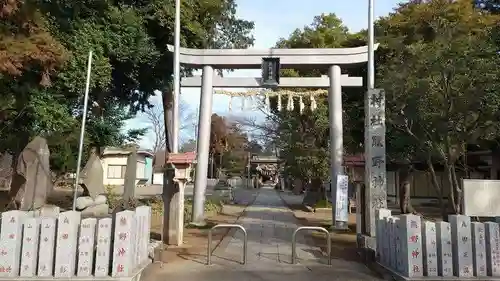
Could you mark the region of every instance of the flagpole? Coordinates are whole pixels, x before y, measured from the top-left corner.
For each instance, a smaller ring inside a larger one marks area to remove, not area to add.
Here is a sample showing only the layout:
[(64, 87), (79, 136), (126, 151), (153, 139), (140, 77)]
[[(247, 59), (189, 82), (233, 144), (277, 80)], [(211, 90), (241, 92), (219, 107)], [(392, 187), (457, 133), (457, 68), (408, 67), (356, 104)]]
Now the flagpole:
[(172, 138), (173, 136), (172, 145), (172, 153), (178, 153), (179, 131), (179, 113), (180, 91), (180, 12), (181, 0), (175, 0), (175, 20), (174, 43), (174, 65), (173, 82), (174, 86), (173, 101), (173, 128)]
[(368, 0), (368, 84), (367, 82), (368, 89), (374, 89), (375, 87), (375, 78), (374, 55), (374, 0)]
[(85, 127), (87, 114), (88, 102), (89, 90), (91, 73), (92, 57), (92, 51), (89, 51), (87, 70), (86, 86), (85, 90), (83, 112), (79, 143), (79, 147), (77, 161), (76, 171), (76, 175), (74, 187), (73, 204), (72, 210), (75, 211), (76, 209), (76, 200), (78, 195), (78, 191), (80, 172), (80, 168), (82, 159), (83, 143), (84, 143)]

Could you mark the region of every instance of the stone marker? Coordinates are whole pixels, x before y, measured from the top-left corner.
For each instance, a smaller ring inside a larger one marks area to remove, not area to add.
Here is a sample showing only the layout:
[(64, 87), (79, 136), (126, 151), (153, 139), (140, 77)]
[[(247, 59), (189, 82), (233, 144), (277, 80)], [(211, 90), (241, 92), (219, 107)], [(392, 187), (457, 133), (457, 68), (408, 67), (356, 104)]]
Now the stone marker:
[(477, 222), (472, 222), (471, 226), (472, 232), (472, 239), (473, 257), (474, 275), (479, 277), (483, 276), (487, 276), (486, 261), (486, 250), (485, 231), (485, 227), (483, 223)]
[(127, 165), (125, 173), (124, 184), (124, 191), (123, 195), (124, 207), (128, 209), (130, 201), (135, 198), (136, 183), (137, 161), (137, 149), (133, 148), (127, 159)]
[(26, 218), (24, 221), (24, 227), (22, 245), (22, 252), (21, 261), (20, 276), (25, 277), (32, 277), (36, 276), (37, 272), (37, 265), (39, 245), (40, 223), (40, 218)]
[(127, 210), (126, 211), (118, 212), (115, 217), (114, 241), (113, 246), (113, 256), (112, 277), (126, 277), (131, 275), (134, 269), (135, 254), (134, 252), (134, 238), (132, 234), (135, 228), (135, 212)]
[(390, 245), (390, 233), (391, 229), (390, 220), (391, 216), (389, 216), (380, 221), (380, 226), (385, 235), (382, 235), (382, 239), (381, 248), (382, 258), (381, 260), (385, 266), (390, 267), (391, 267)]
[(11, 196), (15, 196), (16, 200), (20, 205), (20, 210), (28, 211), (29, 210), (38, 209), (46, 204), (47, 197), (53, 191), (52, 177), (50, 169), (49, 158), (50, 154), (46, 139), (39, 137), (35, 137), (24, 149), (19, 156), (16, 170), (16, 174), (13, 179), (10, 192)]
[(451, 228), (452, 241), (457, 241), (454, 243), (452, 243), (453, 249), (453, 261), (454, 275), (458, 277), (473, 277), (473, 263), (472, 250), (471, 227), (470, 217), (463, 215), (450, 215), (449, 220)]
[(500, 227), (498, 223), (490, 222), (484, 222), (485, 230), (486, 250), (487, 276), (500, 277)]
[(81, 221), (79, 237), (78, 252), (79, 254), (78, 259), (78, 263), (77, 276), (91, 276), (92, 272), (94, 257), (94, 246), (95, 234), (97, 219), (93, 218), (88, 218)]
[(390, 229), (389, 230), (389, 236), (388, 234), (389, 239), (388, 250), (390, 257), (390, 265), (392, 269), (397, 270), (397, 261), (401, 259), (397, 251), (397, 246), (396, 242), (399, 235), (400, 234), (396, 232), (397, 230), (396, 226), (399, 220), (399, 217), (395, 217), (391, 216), (388, 221)]
[(391, 216), (391, 210), (382, 208), (383, 209), (378, 209), (376, 213), (376, 225), (377, 249), (376, 247), (377, 256), (379, 260), (383, 265), (387, 265), (386, 261), (387, 261), (385, 256), (384, 255), (383, 250), (386, 246), (386, 242), (385, 235), (380, 234), (385, 232), (385, 218)]
[(78, 231), (81, 220), (81, 216), (80, 212), (74, 211), (68, 211), (60, 214), (59, 216), (57, 230), (56, 254), (55, 261), (55, 277), (72, 277), (75, 275), (76, 263), (76, 254), (78, 239)]
[(401, 234), (401, 250), (402, 254), (401, 257), (403, 265), (401, 273), (407, 277), (422, 277), (423, 275), (422, 241), (421, 232), (422, 234), (421, 217), (411, 214), (400, 215), (400, 221), (399, 219)]
[(424, 276), (438, 276), (437, 248), (436, 235), (436, 223), (428, 221), (424, 221), (422, 225), (423, 227), (422, 237), (423, 239), (423, 251), (424, 259), (423, 263), (424, 267)]
[(453, 267), (452, 248), (451, 231), (451, 227), (449, 223), (440, 221), (442, 222), (436, 222), (437, 251), (438, 261), (438, 270), (439, 276), (449, 277), (453, 276)]
[(101, 160), (95, 149), (93, 149), (89, 158), (85, 166), (82, 171), (81, 176), (81, 185), (84, 190), (84, 195), (87, 195), (94, 199), (98, 196), (105, 193), (105, 189), (103, 183), (104, 173), (102, 165)]
[(98, 220), (97, 235), (96, 257), (95, 266), (95, 271), (94, 275), (97, 277), (101, 277), (108, 276), (109, 268), (111, 245), (112, 218), (104, 218)]
[(400, 219), (398, 216), (397, 219), (395, 222), (395, 232), (396, 236), (395, 239), (396, 257), (397, 255), (396, 264), (396, 271), (401, 272), (402, 272), (403, 268), (401, 244), (402, 243), (401, 238), (401, 225), (399, 221)]
[(140, 206), (135, 209), (137, 231), (138, 235), (137, 238), (137, 242), (138, 248), (136, 258), (137, 256), (136, 263), (137, 265), (141, 265), (148, 260), (148, 248), (150, 237), (150, 225), (151, 211), (151, 207), (147, 206)]
[(168, 245), (180, 245), (182, 242), (184, 222), (183, 217), (184, 214), (182, 210), (184, 203), (183, 191), (180, 187), (178, 182), (174, 180), (175, 174), (175, 169), (172, 164), (168, 164), (163, 171), (163, 190), (162, 195), (165, 213), (163, 217), (163, 242)]
[(56, 241), (56, 223), (57, 219), (53, 217), (41, 217), (41, 230), (40, 237), (39, 252), (44, 254), (39, 255), (38, 260), (38, 277), (48, 277), (53, 275), (55, 258), (54, 257)]
[(19, 275), (19, 271), (22, 243), (22, 233), (24, 220), (26, 219), (26, 213), (22, 211), (10, 211), (2, 213), (0, 241), (0, 277), (14, 277)]

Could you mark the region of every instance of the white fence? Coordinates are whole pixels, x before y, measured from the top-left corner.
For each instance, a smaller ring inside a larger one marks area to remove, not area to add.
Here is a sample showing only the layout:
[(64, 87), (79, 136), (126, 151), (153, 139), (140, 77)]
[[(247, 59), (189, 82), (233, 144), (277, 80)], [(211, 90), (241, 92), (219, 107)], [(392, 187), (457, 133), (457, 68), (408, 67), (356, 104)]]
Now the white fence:
[(462, 215), (449, 215), (449, 222), (435, 222), (425, 221), (420, 217), (412, 214), (407, 215), (391, 216), (391, 211), (386, 209), (380, 209), (377, 215), (377, 255), (381, 265), (405, 277), (422, 277), (427, 276), (431, 278), (437, 276), (449, 277), (453, 276), (474, 279), (488, 276), (500, 277), (500, 231), (499, 224), (494, 222), (471, 222), (470, 217)]
[(94, 280), (115, 278), (120, 279), (138, 276), (140, 272), (149, 262), (148, 249), (151, 219), (151, 209), (147, 206), (141, 206), (132, 211), (123, 211), (116, 214), (114, 218), (89, 218), (81, 219), (81, 213), (76, 211), (37, 215), (32, 212), (12, 211), (2, 213), (0, 235), (0, 280), (25, 280), (30, 276), (30, 280), (58, 278), (71, 279), (80, 277)]

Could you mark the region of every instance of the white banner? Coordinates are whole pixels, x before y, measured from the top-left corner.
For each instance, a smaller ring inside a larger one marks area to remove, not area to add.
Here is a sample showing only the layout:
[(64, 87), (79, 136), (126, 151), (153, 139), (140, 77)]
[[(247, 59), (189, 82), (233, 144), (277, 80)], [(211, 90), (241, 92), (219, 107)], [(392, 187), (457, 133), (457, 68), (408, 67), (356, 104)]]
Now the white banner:
[(349, 203), (348, 192), (348, 175), (338, 175), (337, 178), (336, 194), (335, 215), (335, 221), (348, 222), (349, 213), (348, 212)]

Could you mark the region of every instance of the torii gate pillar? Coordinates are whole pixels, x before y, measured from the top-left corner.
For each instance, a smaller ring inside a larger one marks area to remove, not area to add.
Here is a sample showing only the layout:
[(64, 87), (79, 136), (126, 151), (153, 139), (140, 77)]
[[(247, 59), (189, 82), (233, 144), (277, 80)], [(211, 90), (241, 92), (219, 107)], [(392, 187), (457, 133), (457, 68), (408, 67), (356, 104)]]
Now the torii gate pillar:
[(212, 107), (213, 97), (213, 67), (208, 65), (204, 65), (202, 71), (202, 83), (201, 88), (198, 130), (197, 143), (197, 162), (195, 176), (195, 183), (193, 201), (192, 219), (191, 223), (197, 225), (204, 225), (204, 209), (205, 195), (207, 184), (207, 179), (209, 154)]
[[(252, 81), (241, 78), (230, 80), (223, 80), (228, 78), (213, 79), (214, 69), (260, 69), (264, 58), (279, 58), (280, 64), (283, 68), (299, 69), (305, 66), (321, 68), (329, 67), (329, 73), (328, 82), (320, 78), (288, 80), (286, 86), (293, 88), (328, 88), (329, 92), (330, 122), (331, 160), (332, 191), (336, 189), (336, 176), (342, 173), (343, 150), (341, 86), (363, 86), (356, 83), (340, 74), (340, 67), (355, 64), (365, 64), (368, 60), (368, 50), (367, 46), (352, 48), (324, 49), (271, 49), (263, 50), (241, 49), (207, 49), (203, 50), (180, 48), (180, 63), (191, 68), (203, 68), (201, 83), (202, 91), (200, 101), (200, 110), (197, 153), (198, 161), (196, 168), (192, 224), (204, 224), (204, 210), (205, 192), (207, 183), (208, 157), (213, 87), (251, 87), (264, 88), (262, 81), (257, 78), (248, 78)], [(365, 118), (366, 122), (365, 133), (365, 168), (365, 182), (367, 189), (366, 206), (367, 210), (363, 214), (367, 222), (366, 231), (369, 236), (374, 236), (374, 215), (377, 209), (386, 206), (385, 151), (385, 125), (384, 106), (373, 106), (380, 102), (379, 95), (375, 95), (370, 91), (369, 95), (377, 98), (375, 103), (372, 99), (365, 99)], [(336, 197), (333, 191), (333, 218), (336, 223)], [(191, 84), (182, 86), (200, 87), (191, 78)], [(342, 228), (347, 222), (342, 221), (335, 225)], [(169, 50), (173, 52), (173, 46), (168, 46)], [(326, 83), (318, 86), (317, 82)], [(284, 86), (281, 82), (280, 87)]]

